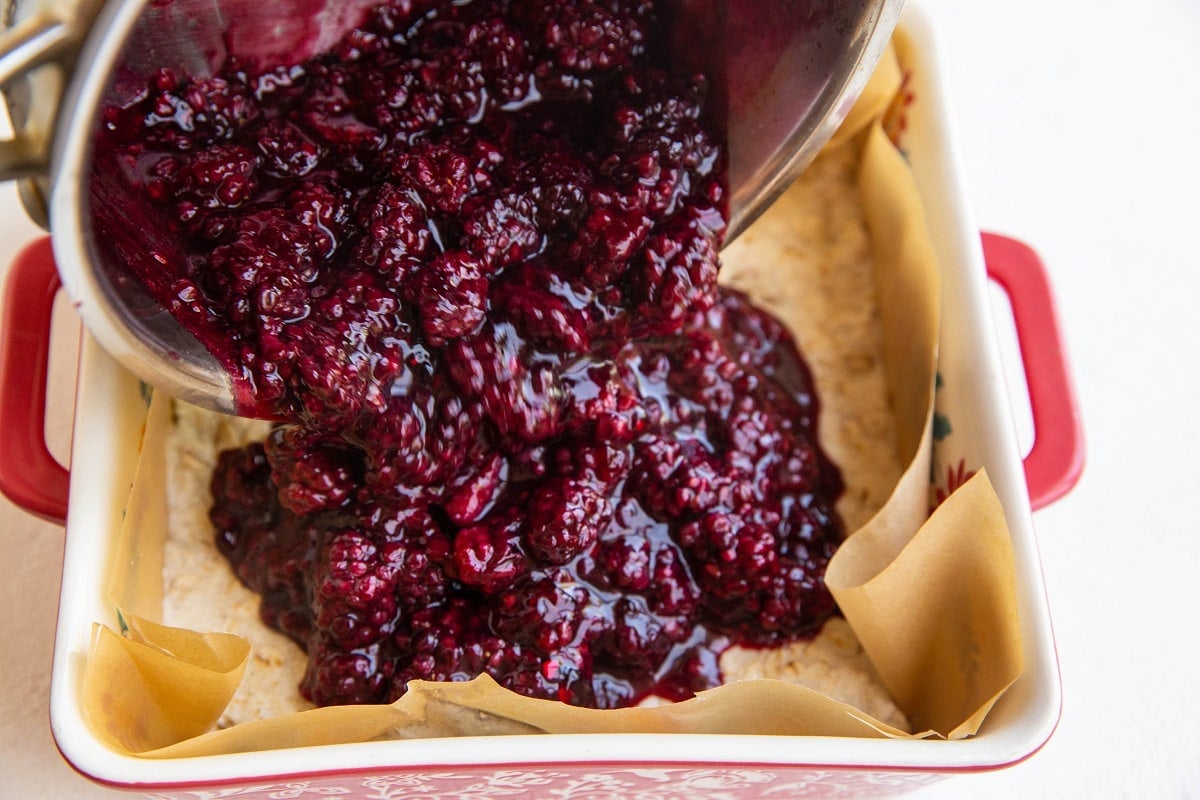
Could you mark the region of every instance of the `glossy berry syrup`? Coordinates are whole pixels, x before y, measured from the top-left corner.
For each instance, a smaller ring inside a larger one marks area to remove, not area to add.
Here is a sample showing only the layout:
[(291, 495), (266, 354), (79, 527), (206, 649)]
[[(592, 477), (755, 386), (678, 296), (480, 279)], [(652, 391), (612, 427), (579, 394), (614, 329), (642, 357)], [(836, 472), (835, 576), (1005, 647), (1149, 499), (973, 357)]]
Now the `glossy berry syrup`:
[(463, 680), (485, 672), (519, 693), (597, 707), (627, 706), (652, 693), (680, 699), (720, 681), (716, 658), (729, 644), (772, 645), (814, 633), (835, 608), (821, 577), (841, 534), (831, 507), (841, 480), (815, 444), (816, 401), (806, 367), (781, 325), (715, 284), (724, 223), (723, 154), (704, 114), (705, 81), (671, 74), (662, 61), (664, 20), (648, 0), (396, 2), (378, 8), (330, 53), (263, 73), (233, 62), (216, 77), (194, 80), (160, 73), (136, 103), (108, 110), (97, 147), (99, 199), (118, 181), (159, 221), (140, 246), (98, 212), (97, 230), (150, 293), (227, 365), (251, 413), (283, 419), (264, 444), (223, 453), (212, 481), (218, 544), (244, 582), (262, 595), (263, 618), (307, 648), (310, 663), (301, 691), (317, 704), (380, 702), (400, 696), (411, 679)]

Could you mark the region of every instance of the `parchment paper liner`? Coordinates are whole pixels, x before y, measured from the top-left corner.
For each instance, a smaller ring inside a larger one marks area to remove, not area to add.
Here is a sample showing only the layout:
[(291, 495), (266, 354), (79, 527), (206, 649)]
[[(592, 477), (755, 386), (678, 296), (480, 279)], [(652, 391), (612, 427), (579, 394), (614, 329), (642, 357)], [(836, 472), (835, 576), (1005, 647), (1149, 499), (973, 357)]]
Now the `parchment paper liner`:
[[(960, 738), (974, 734), (996, 700), (1021, 673), (1022, 663), (1012, 547), (1001, 504), (982, 470), (928, 514), (931, 430), (940, 310), (939, 274), (919, 195), (904, 157), (883, 132), (901, 85), (901, 65), (890, 50), (831, 146), (852, 142), (862, 150), (858, 189), (871, 238), (883, 330), (885, 370), (897, 420), (897, 453), (907, 466), (887, 503), (872, 520), (847, 538), (829, 565), (825, 581), (892, 695), (919, 732), (909, 735), (805, 687), (774, 680), (747, 680), (709, 690), (686, 702), (650, 708), (591, 710), (515, 695), (485, 676), (466, 683), (413, 683), (405, 696), (392, 705), (323, 708), (210, 731), (239, 684), (250, 649), (240, 637), (170, 628), (125, 615), (120, 633), (97, 624), (84, 675), (84, 709), (97, 734), (119, 751), (158, 759), (393, 738), (549, 732), (697, 733)], [(169, 418), (161, 398), (151, 404), (142, 447), (144, 459), (131, 492), (121, 541), (132, 548), (162, 538), (163, 469), (155, 465)], [(123, 558), (122, 579), (141, 585), (161, 558), (151, 556), (131, 569)], [(136, 590), (114, 587), (114, 603), (124, 607)]]

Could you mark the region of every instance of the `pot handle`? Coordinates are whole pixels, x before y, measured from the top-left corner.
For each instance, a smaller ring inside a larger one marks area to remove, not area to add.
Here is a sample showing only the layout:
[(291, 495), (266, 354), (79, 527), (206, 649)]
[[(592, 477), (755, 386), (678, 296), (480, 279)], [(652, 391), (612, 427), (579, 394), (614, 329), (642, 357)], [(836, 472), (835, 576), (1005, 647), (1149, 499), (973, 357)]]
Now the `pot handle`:
[(3, 290), (3, 316), (0, 320), (0, 492), (27, 511), (55, 523), (64, 524), (67, 512), (69, 473), (48, 450), (45, 439), (46, 394), (53, 304), (60, 285), (49, 237), (42, 237), (23, 248), (12, 263)]
[(1027, 382), (1034, 429), (1034, 442), (1024, 464), (1031, 505), (1034, 511), (1058, 500), (1073, 488), (1081, 476), (1085, 459), (1085, 448), (1081, 417), (1070, 373), (1052, 290), (1044, 264), (1034, 250), (1018, 240), (992, 233), (983, 233), (981, 238), (988, 275), (1008, 295)]
[[(48, 63), (60, 61), (73, 47), (73, 27), (64, 20), (48, 14), (35, 14), (18, 22), (12, 27), (0, 32), (0, 89), (6, 88), (12, 81)], [(50, 131), (39, 126), (24, 130), (20, 125), (11, 139), (0, 142), (0, 181), (42, 174), (47, 170)]]

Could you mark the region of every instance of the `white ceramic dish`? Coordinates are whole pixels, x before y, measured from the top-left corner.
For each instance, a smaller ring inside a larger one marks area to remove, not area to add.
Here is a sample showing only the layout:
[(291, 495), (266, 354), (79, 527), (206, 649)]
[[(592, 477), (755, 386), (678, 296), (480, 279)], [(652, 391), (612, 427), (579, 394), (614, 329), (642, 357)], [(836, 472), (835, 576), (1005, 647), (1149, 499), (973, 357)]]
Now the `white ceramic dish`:
[[(985, 466), (1006, 510), (1014, 544), (1026, 671), (999, 701), (978, 736), (959, 742), (870, 740), (819, 737), (631, 735), (573, 735), (381, 742), (186, 759), (147, 760), (115, 754), (94, 736), (80, 713), (81, 673), (94, 622), (116, 627), (109, 583), (110, 557), (132, 474), (145, 406), (140, 384), (86, 336), (81, 352), (62, 589), (51, 689), (51, 724), (61, 753), (77, 770), (97, 781), (166, 798), (302, 796), (307, 793), (362, 797), (490, 797), (539, 795), (570, 788), (570, 797), (761, 797), (800, 794), (875, 794), (901, 791), (955, 772), (997, 769), (1021, 761), (1037, 751), (1056, 728), (1061, 702), (1058, 668), (1031, 514), (1031, 495), (1042, 505), (1072, 486), (1081, 465), (1082, 449), (1049, 294), (1035, 256), (1008, 239), (984, 238), (989, 263), (966, 202), (951, 135), (937, 45), (929, 22), (911, 2), (900, 22), (915, 57), (907, 87), (913, 97), (902, 142), (925, 202), (943, 274), (944, 310), (940, 362), (939, 412), (954, 418), (954, 434), (940, 445), (939, 463), (969, 471)], [(1010, 293), (1026, 363), (1037, 431), (1034, 452), (1022, 462), (988, 298), (989, 266)], [(9, 428), (37, 428), (21, 471), (32, 478), (17, 501), (51, 518), (64, 510), (47, 496), (65, 479), (37, 449), (41, 430), (26, 417), (40, 413), (36, 390), (11, 392), (20, 364), (4, 366), (5, 395), (17, 394), (26, 411), (14, 411), (8, 398), (0, 408), (0, 420)], [(53, 285), (47, 247), (41, 242), (14, 266), (14, 280)], [(9, 284), (9, 305), (23, 305), (21, 284)]]

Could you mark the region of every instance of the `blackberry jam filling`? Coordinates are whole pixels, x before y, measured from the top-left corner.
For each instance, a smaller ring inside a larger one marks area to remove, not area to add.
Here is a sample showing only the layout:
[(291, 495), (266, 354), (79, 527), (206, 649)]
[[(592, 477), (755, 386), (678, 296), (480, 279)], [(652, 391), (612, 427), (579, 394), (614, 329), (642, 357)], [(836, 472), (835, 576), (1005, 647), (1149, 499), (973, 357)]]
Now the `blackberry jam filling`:
[[(243, 415), (342, 425), (384, 410), (396, 392), (430, 388), (441, 363), (468, 353), (481, 360), (509, 355), (484, 353), (496, 327), (510, 326), (520, 361), (535, 362), (526, 350), (583, 352), (601, 341), (678, 331), (687, 312), (711, 304), (724, 218), (723, 154), (702, 113), (706, 87), (702, 77), (673, 75), (653, 55), (666, 49), (654, 7), (641, 0), (560, 3), (477, 0), (470, 2), (397, 2), (379, 7), (331, 53), (259, 74), (245, 64), (230, 63), (214, 77), (192, 80), (165, 72), (154, 77), (137, 103), (107, 109), (97, 145), (92, 194), (96, 240), (219, 359), (234, 379)], [(502, 428), (533, 437), (550, 433), (554, 422), (526, 409), (501, 412), (488, 403)], [(144, 214), (117, 215), (110, 210), (131, 195), (145, 202)], [(551, 367), (531, 377), (552, 393)]]
[(807, 369), (786, 330), (739, 295), (717, 290), (718, 253), (725, 225), (724, 154), (705, 111), (705, 80), (673, 74), (664, 56), (668, 18), (648, 0), (397, 2), (378, 7), (330, 53), (265, 73), (235, 62), (206, 80), (159, 73), (136, 103), (107, 110), (97, 146), (97, 199), (120, 180), (162, 225), (137, 245), (94, 204), (97, 233), (149, 291), (224, 364), (237, 383), (243, 413), (282, 419), (265, 443), (223, 454), (212, 481), (217, 542), (243, 582), (262, 595), (262, 617), (306, 648), (310, 663), (301, 691), (316, 704), (382, 702), (402, 695), (411, 679), (463, 680), (485, 672), (519, 693), (597, 707), (627, 706), (652, 693), (679, 699), (720, 682), (716, 658), (730, 644), (769, 646), (811, 634), (836, 610), (821, 577), (841, 534), (832, 507), (841, 479), (815, 443), (817, 404)]
[(837, 472), (813, 443), (817, 407), (808, 372), (784, 328), (735, 293), (723, 293), (712, 309), (694, 314), (679, 336), (635, 339), (609, 351), (565, 357), (560, 369), (559, 432), (532, 442), (505, 436), (489, 419), (480, 399), (411, 401), (375, 418), (372, 431), (326, 433), (295, 425), (278, 426), (264, 444), (222, 454), (213, 479), (218, 545), (246, 584), (262, 594), (264, 619), (305, 646), (311, 660), (302, 691), (318, 704), (377, 702), (399, 697), (411, 679), (464, 680), (484, 672), (520, 693), (598, 707), (627, 706), (652, 693), (679, 700), (720, 682), (716, 658), (730, 644), (770, 646), (814, 634), (835, 608), (821, 577), (841, 535), (831, 503), (841, 488)]

